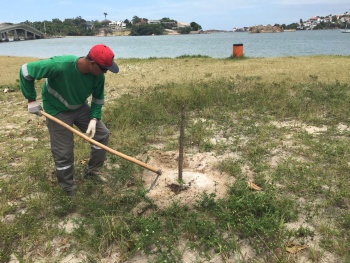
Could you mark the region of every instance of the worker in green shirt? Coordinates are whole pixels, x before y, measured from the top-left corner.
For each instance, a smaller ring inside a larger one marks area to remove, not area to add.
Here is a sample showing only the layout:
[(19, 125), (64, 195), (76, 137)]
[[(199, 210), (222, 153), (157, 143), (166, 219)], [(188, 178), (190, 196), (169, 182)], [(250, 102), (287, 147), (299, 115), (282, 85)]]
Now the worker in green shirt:
[[(108, 145), (109, 131), (101, 120), (101, 110), (104, 103), (104, 89), (105, 77), (104, 75), (108, 70), (114, 73), (118, 73), (119, 69), (114, 60), (114, 53), (110, 48), (103, 44), (99, 44), (92, 47), (86, 57), (77, 57), (72, 55), (56, 56), (49, 59), (32, 62), (22, 65), (20, 69), (20, 84), (21, 90), (24, 96), (28, 101), (28, 112), (42, 116), (42, 112), (41, 102), (37, 100), (37, 96), (34, 84), (35, 80), (46, 79), (42, 86), (42, 103), (45, 112), (49, 114), (71, 126), (75, 125), (83, 132), (87, 133), (89, 137), (105, 145)], [(73, 196), (75, 187), (74, 178), (74, 142), (72, 132), (62, 126), (51, 120), (47, 119), (47, 126), (49, 131), (51, 151), (53, 156), (58, 183), (68, 196)], [(90, 157), (84, 177), (92, 178), (97, 176), (96, 172), (103, 165), (106, 155), (106, 151), (92, 144)], [(91, 96), (91, 101), (90, 106), (87, 99)]]

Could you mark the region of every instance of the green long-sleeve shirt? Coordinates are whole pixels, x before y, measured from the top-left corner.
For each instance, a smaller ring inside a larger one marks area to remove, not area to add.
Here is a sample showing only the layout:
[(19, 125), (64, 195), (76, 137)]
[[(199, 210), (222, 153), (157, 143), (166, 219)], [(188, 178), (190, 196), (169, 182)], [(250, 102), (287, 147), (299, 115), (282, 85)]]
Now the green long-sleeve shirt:
[(104, 84), (105, 78), (104, 74), (95, 77), (92, 73), (82, 74), (77, 67), (77, 61), (79, 57), (69, 55), (53, 57), (49, 59), (32, 62), (23, 65), (20, 69), (20, 84), (21, 90), (25, 98), (29, 100), (35, 100), (37, 95), (33, 81), (47, 78), (42, 87), (42, 98), (44, 111), (53, 116), (60, 112), (75, 110), (82, 106), (87, 100), (90, 95), (92, 95), (91, 108), (91, 118), (101, 119), (101, 111), (104, 100)]

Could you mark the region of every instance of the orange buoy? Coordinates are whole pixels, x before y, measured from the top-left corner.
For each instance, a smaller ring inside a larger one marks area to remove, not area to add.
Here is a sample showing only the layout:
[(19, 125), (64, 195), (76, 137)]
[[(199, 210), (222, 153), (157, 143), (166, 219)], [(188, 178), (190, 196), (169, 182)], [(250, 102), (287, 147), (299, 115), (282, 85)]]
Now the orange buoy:
[(233, 57), (236, 58), (234, 57), (238, 58), (243, 56), (243, 44), (233, 44)]

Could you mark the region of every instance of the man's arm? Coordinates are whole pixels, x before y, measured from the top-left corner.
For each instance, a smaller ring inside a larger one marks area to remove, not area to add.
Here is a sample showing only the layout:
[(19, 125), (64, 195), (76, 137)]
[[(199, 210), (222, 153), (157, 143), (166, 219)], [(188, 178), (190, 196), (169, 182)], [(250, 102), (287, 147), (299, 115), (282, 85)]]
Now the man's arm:
[(57, 71), (53, 62), (50, 58), (49, 60), (44, 60), (33, 62), (28, 63), (21, 66), (19, 73), (20, 85), (21, 91), (23, 95), (28, 101), (28, 112), (36, 114), (41, 116), (41, 111), (42, 109), (40, 101), (36, 101), (37, 95), (35, 88), (35, 80), (41, 79), (47, 77), (52, 77), (56, 75), (58, 71)]
[(29, 101), (35, 101), (37, 96), (34, 84), (35, 80), (35, 79), (30, 76), (28, 72), (27, 64), (21, 65), (19, 77), (20, 81), (20, 86), (23, 96)]
[(91, 119), (95, 118), (98, 120), (102, 119), (101, 118), (102, 112), (102, 107), (104, 103), (104, 86), (105, 80), (104, 75), (101, 75), (101, 78), (99, 78), (96, 89), (94, 91), (92, 94), (91, 109), (91, 113), (90, 117)]

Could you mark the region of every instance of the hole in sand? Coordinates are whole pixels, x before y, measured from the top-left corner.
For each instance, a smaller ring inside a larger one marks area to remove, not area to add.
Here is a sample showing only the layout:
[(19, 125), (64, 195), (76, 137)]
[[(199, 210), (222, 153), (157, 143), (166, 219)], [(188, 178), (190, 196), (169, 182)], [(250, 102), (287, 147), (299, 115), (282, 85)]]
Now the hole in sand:
[(182, 191), (184, 191), (188, 189), (190, 187), (188, 186), (180, 185), (173, 183), (169, 184), (167, 186), (171, 191), (177, 195), (178, 194)]
[[(183, 205), (187, 205), (191, 206), (203, 193), (210, 194), (214, 193), (217, 198), (223, 198), (226, 194), (228, 184), (234, 183), (234, 177), (228, 175), (220, 172), (215, 167), (217, 162), (221, 160), (209, 153), (199, 153), (186, 158), (182, 176), (182, 182), (180, 185), (178, 178), (178, 154), (175, 152), (163, 152), (157, 151), (153, 152), (148, 152), (139, 159), (148, 160), (148, 164), (163, 171), (154, 185), (146, 195), (153, 200), (154, 204), (161, 208), (165, 208), (175, 202)], [(148, 190), (158, 176), (155, 173), (145, 170), (142, 175), (145, 187)]]

